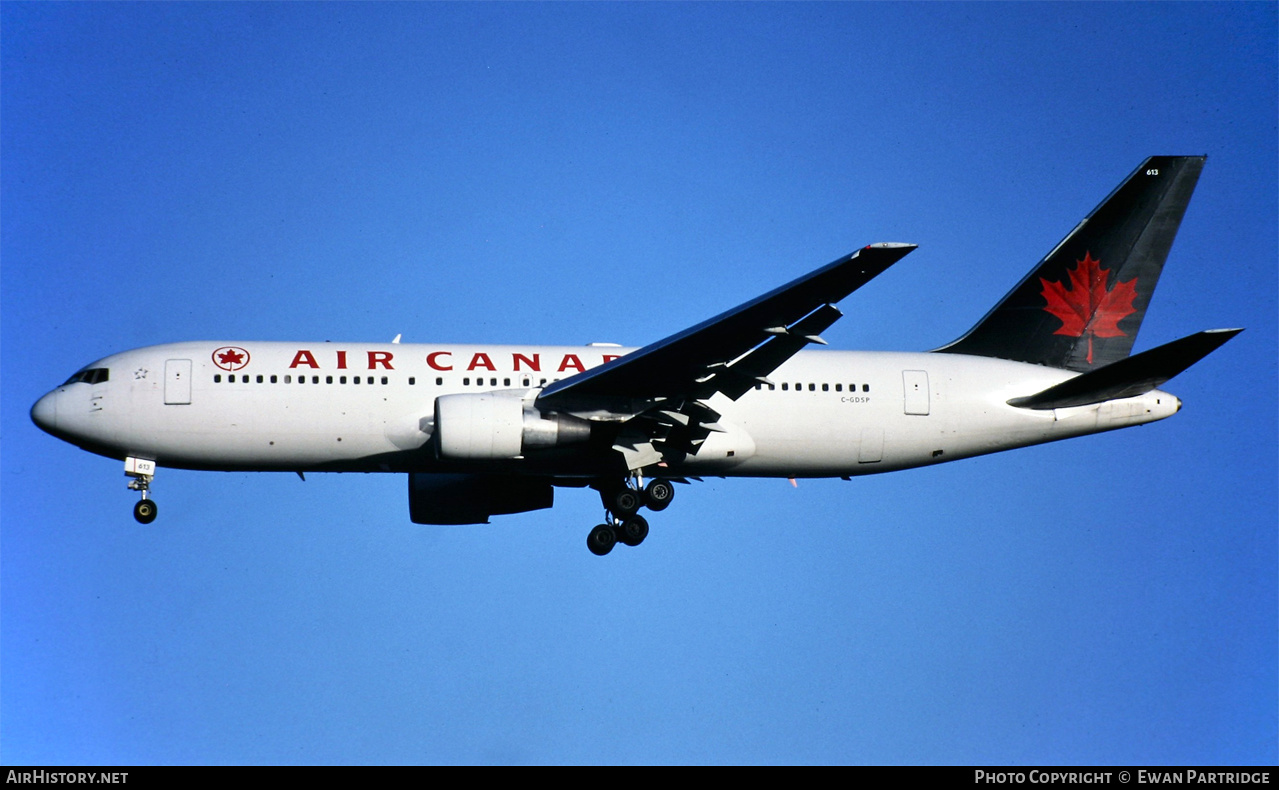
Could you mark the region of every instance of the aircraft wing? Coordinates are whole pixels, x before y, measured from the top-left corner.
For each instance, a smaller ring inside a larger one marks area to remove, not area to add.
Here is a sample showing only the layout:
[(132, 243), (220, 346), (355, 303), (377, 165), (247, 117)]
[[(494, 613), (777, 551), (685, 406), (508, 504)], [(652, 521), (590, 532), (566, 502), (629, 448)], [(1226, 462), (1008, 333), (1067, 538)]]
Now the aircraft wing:
[(607, 403), (698, 400), (722, 391), (734, 400), (808, 343), (824, 343), (818, 335), (841, 315), (831, 304), (850, 294), (917, 247), (909, 244), (884, 243), (867, 246), (763, 295), (701, 323), (603, 365), (547, 386), (537, 399), (537, 407), (544, 410), (598, 408)]

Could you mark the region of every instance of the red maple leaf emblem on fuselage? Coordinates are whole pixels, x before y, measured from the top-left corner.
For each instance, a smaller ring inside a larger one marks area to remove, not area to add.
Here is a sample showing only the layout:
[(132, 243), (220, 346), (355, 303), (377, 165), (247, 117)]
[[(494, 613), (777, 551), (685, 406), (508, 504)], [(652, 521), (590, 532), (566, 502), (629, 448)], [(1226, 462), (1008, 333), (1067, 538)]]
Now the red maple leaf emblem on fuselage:
[(245, 349), (236, 347), (223, 347), (215, 350), (212, 356), (214, 364), (218, 367), (225, 370), (234, 371), (244, 368), (249, 363), (249, 353)]
[(1092, 337), (1117, 337), (1126, 335), (1118, 326), (1119, 321), (1135, 312), (1133, 303), (1136, 298), (1135, 278), (1126, 282), (1117, 282), (1111, 290), (1105, 289), (1110, 270), (1100, 268), (1100, 260), (1093, 259), (1087, 251), (1084, 258), (1070, 272), (1066, 282), (1050, 282), (1041, 277), (1042, 295), (1047, 301), (1045, 311), (1060, 319), (1064, 324), (1054, 334), (1081, 337), (1087, 334), (1089, 339), (1087, 360), (1091, 365), (1093, 356)]

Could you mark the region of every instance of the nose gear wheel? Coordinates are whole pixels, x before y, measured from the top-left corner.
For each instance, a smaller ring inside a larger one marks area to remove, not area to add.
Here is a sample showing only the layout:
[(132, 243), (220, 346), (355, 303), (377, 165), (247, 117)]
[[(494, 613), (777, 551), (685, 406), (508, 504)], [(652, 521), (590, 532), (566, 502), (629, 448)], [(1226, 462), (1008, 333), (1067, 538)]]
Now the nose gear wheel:
[(158, 511), (156, 504), (153, 500), (147, 499), (142, 499), (135, 504), (133, 511), (135, 519), (140, 523), (144, 524), (148, 524), (154, 521), (157, 515)]

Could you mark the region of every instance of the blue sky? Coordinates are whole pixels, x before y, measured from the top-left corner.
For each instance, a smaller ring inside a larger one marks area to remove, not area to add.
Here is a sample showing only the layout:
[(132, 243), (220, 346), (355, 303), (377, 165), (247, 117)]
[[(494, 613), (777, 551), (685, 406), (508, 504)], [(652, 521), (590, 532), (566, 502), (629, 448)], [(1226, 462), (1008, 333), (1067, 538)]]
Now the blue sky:
[[(1275, 4), (38, 4), (0, 3), (0, 436), (0, 761), (7, 763), (1272, 763), (1279, 760), (1277, 482), (1277, 29)], [(909, 472), (845, 481), (716, 480), (681, 489), (643, 547), (596, 559), (583, 542), (600, 509), (591, 492), (560, 490), (556, 508), (466, 529), (410, 525), (402, 476), (160, 472), (154, 489), (164, 513), (150, 528), (134, 524), (120, 466), (47, 437), (28, 421), (29, 405), (83, 364), (117, 350), (184, 339), (246, 339), (643, 344), (677, 331), (872, 241), (917, 242), (921, 249), (840, 305), (847, 316), (824, 335), (835, 348), (928, 350), (962, 334), (1137, 164), (1149, 154), (1207, 154), (1209, 159), (1137, 342), (1138, 351), (1209, 327), (1245, 326), (1247, 332), (1168, 385), (1186, 407), (1159, 424)]]

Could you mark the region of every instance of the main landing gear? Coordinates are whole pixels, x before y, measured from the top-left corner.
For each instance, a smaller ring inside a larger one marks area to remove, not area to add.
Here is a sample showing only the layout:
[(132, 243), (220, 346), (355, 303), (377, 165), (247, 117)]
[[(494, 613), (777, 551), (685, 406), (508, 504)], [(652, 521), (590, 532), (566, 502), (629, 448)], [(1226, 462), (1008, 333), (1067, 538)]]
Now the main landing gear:
[(632, 479), (634, 487), (625, 483), (610, 488), (598, 487), (606, 513), (605, 523), (598, 525), (591, 530), (587, 538), (588, 549), (597, 556), (607, 555), (619, 541), (628, 546), (639, 546), (648, 535), (649, 527), (647, 520), (638, 514), (639, 509), (645, 506), (656, 512), (666, 509), (674, 497), (674, 486), (670, 481), (658, 479), (650, 481), (646, 487), (640, 489), (641, 479), (637, 477)]
[(148, 498), (150, 484), (154, 477), (155, 471), (155, 462), (148, 460), (129, 457), (125, 459), (125, 475), (132, 478), (127, 485), (130, 490), (140, 491), (141, 500), (135, 504), (133, 511), (134, 518), (140, 523), (148, 524), (154, 521), (158, 513), (158, 509), (155, 501)]

